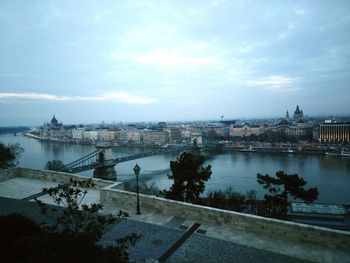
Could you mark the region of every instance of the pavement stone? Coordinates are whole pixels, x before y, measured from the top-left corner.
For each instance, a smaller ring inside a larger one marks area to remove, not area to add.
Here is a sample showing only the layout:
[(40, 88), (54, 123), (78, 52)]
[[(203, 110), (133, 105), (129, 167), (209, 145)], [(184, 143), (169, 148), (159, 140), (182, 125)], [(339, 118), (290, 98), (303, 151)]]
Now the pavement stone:
[(57, 217), (58, 213), (62, 212), (62, 208), (58, 207), (54, 208), (58, 211), (54, 212), (49, 209), (45, 215), (42, 214), (38, 206), (35, 201), (25, 201), (16, 199), (0, 197), (0, 215), (6, 215), (15, 213), (23, 215), (31, 219), (39, 224), (42, 223), (46, 223), (50, 224), (55, 222), (55, 218)]
[(133, 220), (128, 219), (121, 222), (114, 226), (107, 232), (101, 237), (100, 243), (104, 245), (111, 245), (115, 244), (115, 240), (129, 234), (134, 233), (141, 235), (141, 237), (134, 247), (129, 247), (129, 254), (131, 259), (135, 262), (145, 262), (149, 261), (156, 260), (177, 240), (184, 234), (184, 231), (179, 230), (141, 222)]
[(172, 227), (176, 227), (174, 228), (181, 226), (185, 221), (185, 219), (177, 217), (173, 217), (170, 221), (165, 224), (165, 226)]
[(43, 188), (53, 187), (57, 186), (57, 183), (51, 181), (37, 180), (34, 179), (22, 178), (17, 177), (15, 178), (10, 179), (0, 182), (0, 196), (3, 197), (22, 199), (35, 194), (42, 192)]
[(166, 262), (169, 263), (192, 262), (213, 263), (217, 262), (224, 263), (229, 263), (233, 262), (238, 263), (242, 262), (267, 263), (273, 262), (296, 263), (309, 262), (306, 261), (279, 254), (274, 253), (263, 250), (245, 246), (234, 243), (216, 239), (194, 233), (189, 239), (182, 244)]

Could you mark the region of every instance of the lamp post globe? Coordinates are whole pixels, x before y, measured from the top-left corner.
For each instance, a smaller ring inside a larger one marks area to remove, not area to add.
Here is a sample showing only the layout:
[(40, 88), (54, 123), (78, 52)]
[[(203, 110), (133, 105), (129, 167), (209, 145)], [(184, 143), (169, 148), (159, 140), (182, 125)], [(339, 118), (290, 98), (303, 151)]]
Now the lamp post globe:
[(137, 203), (136, 214), (139, 215), (141, 214), (140, 210), (139, 193), (139, 189), (138, 176), (140, 172), (141, 168), (136, 164), (133, 169), (134, 171), (134, 173), (136, 177), (136, 189), (137, 199)]
[(134, 171), (135, 176), (138, 176), (140, 172), (141, 168), (137, 165), (139, 164), (136, 164), (133, 169)]

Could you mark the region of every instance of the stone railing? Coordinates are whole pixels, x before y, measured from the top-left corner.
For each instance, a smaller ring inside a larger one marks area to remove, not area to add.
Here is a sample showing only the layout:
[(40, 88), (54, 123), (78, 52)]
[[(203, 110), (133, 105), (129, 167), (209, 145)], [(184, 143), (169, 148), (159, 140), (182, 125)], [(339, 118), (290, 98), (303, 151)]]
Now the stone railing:
[(0, 170), (0, 182), (3, 181), (19, 176), (19, 172), (18, 168), (10, 168), (8, 169)]
[[(69, 173), (60, 172), (47, 170), (38, 170), (26, 168), (11, 168), (4, 170), (0, 170), (0, 181), (2, 181), (17, 177), (29, 178), (34, 179), (50, 181), (60, 183), (68, 183), (71, 177), (78, 180), (84, 180), (88, 179), (86, 176), (69, 174)], [(111, 184), (115, 185), (122, 184), (121, 182), (114, 182), (96, 178), (92, 178), (96, 189), (102, 188), (107, 186)]]
[[(283, 239), (294, 242), (312, 244), (331, 249), (335, 249), (350, 250), (350, 232), (343, 231), (301, 224), (292, 222), (273, 219), (231, 211), (190, 204), (162, 198), (140, 194), (140, 200), (141, 206), (149, 211), (153, 211), (157, 213), (185, 218), (202, 223), (225, 225), (240, 230), (248, 231), (278, 239)], [(102, 204), (110, 203), (136, 206), (136, 193), (116, 189), (115, 185), (110, 185), (100, 190), (100, 200)]]

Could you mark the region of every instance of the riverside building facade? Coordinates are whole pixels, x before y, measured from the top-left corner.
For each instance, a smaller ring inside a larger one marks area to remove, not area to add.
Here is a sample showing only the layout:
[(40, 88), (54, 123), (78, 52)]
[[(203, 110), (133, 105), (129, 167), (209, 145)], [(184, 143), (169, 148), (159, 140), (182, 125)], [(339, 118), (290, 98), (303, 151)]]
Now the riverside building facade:
[(329, 142), (342, 143), (349, 143), (350, 141), (350, 123), (332, 123), (331, 121), (327, 121), (323, 124), (320, 124), (320, 134), (319, 141), (325, 143)]

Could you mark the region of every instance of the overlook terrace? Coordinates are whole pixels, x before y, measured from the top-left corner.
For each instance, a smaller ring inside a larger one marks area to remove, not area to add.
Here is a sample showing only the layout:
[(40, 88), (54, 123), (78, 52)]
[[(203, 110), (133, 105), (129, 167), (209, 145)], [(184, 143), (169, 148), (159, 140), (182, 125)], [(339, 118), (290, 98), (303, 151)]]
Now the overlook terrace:
[[(110, 243), (118, 232), (134, 231), (142, 234), (141, 241), (129, 250), (131, 258), (137, 262), (144, 262), (148, 260), (160, 258), (171, 244), (182, 236), (184, 229), (188, 229), (195, 224), (199, 225), (199, 229), (184, 242), (167, 258), (167, 262), (191, 262), (196, 261), (221, 262), (302, 262), (306, 260), (314, 262), (346, 262), (350, 256), (350, 233), (343, 231), (288, 222), (235, 212), (194, 205), (147, 195), (140, 194), (141, 210), (141, 215), (135, 215), (136, 193), (124, 191), (122, 183), (94, 179), (96, 186), (88, 192), (86, 203), (99, 202), (104, 205), (106, 213), (116, 213), (120, 209), (129, 213), (130, 219), (115, 226), (102, 237), (101, 243)], [(64, 173), (20, 168), (14, 168), (0, 171), (0, 214), (19, 212), (36, 219), (39, 213), (35, 208), (35, 203), (27, 202), (36, 196), (44, 202), (51, 203), (50, 198), (41, 192), (43, 187), (49, 187), (61, 183), (67, 183), (70, 178), (83, 179), (82, 177), (69, 175)], [(155, 245), (155, 240), (160, 240), (160, 245)]]

